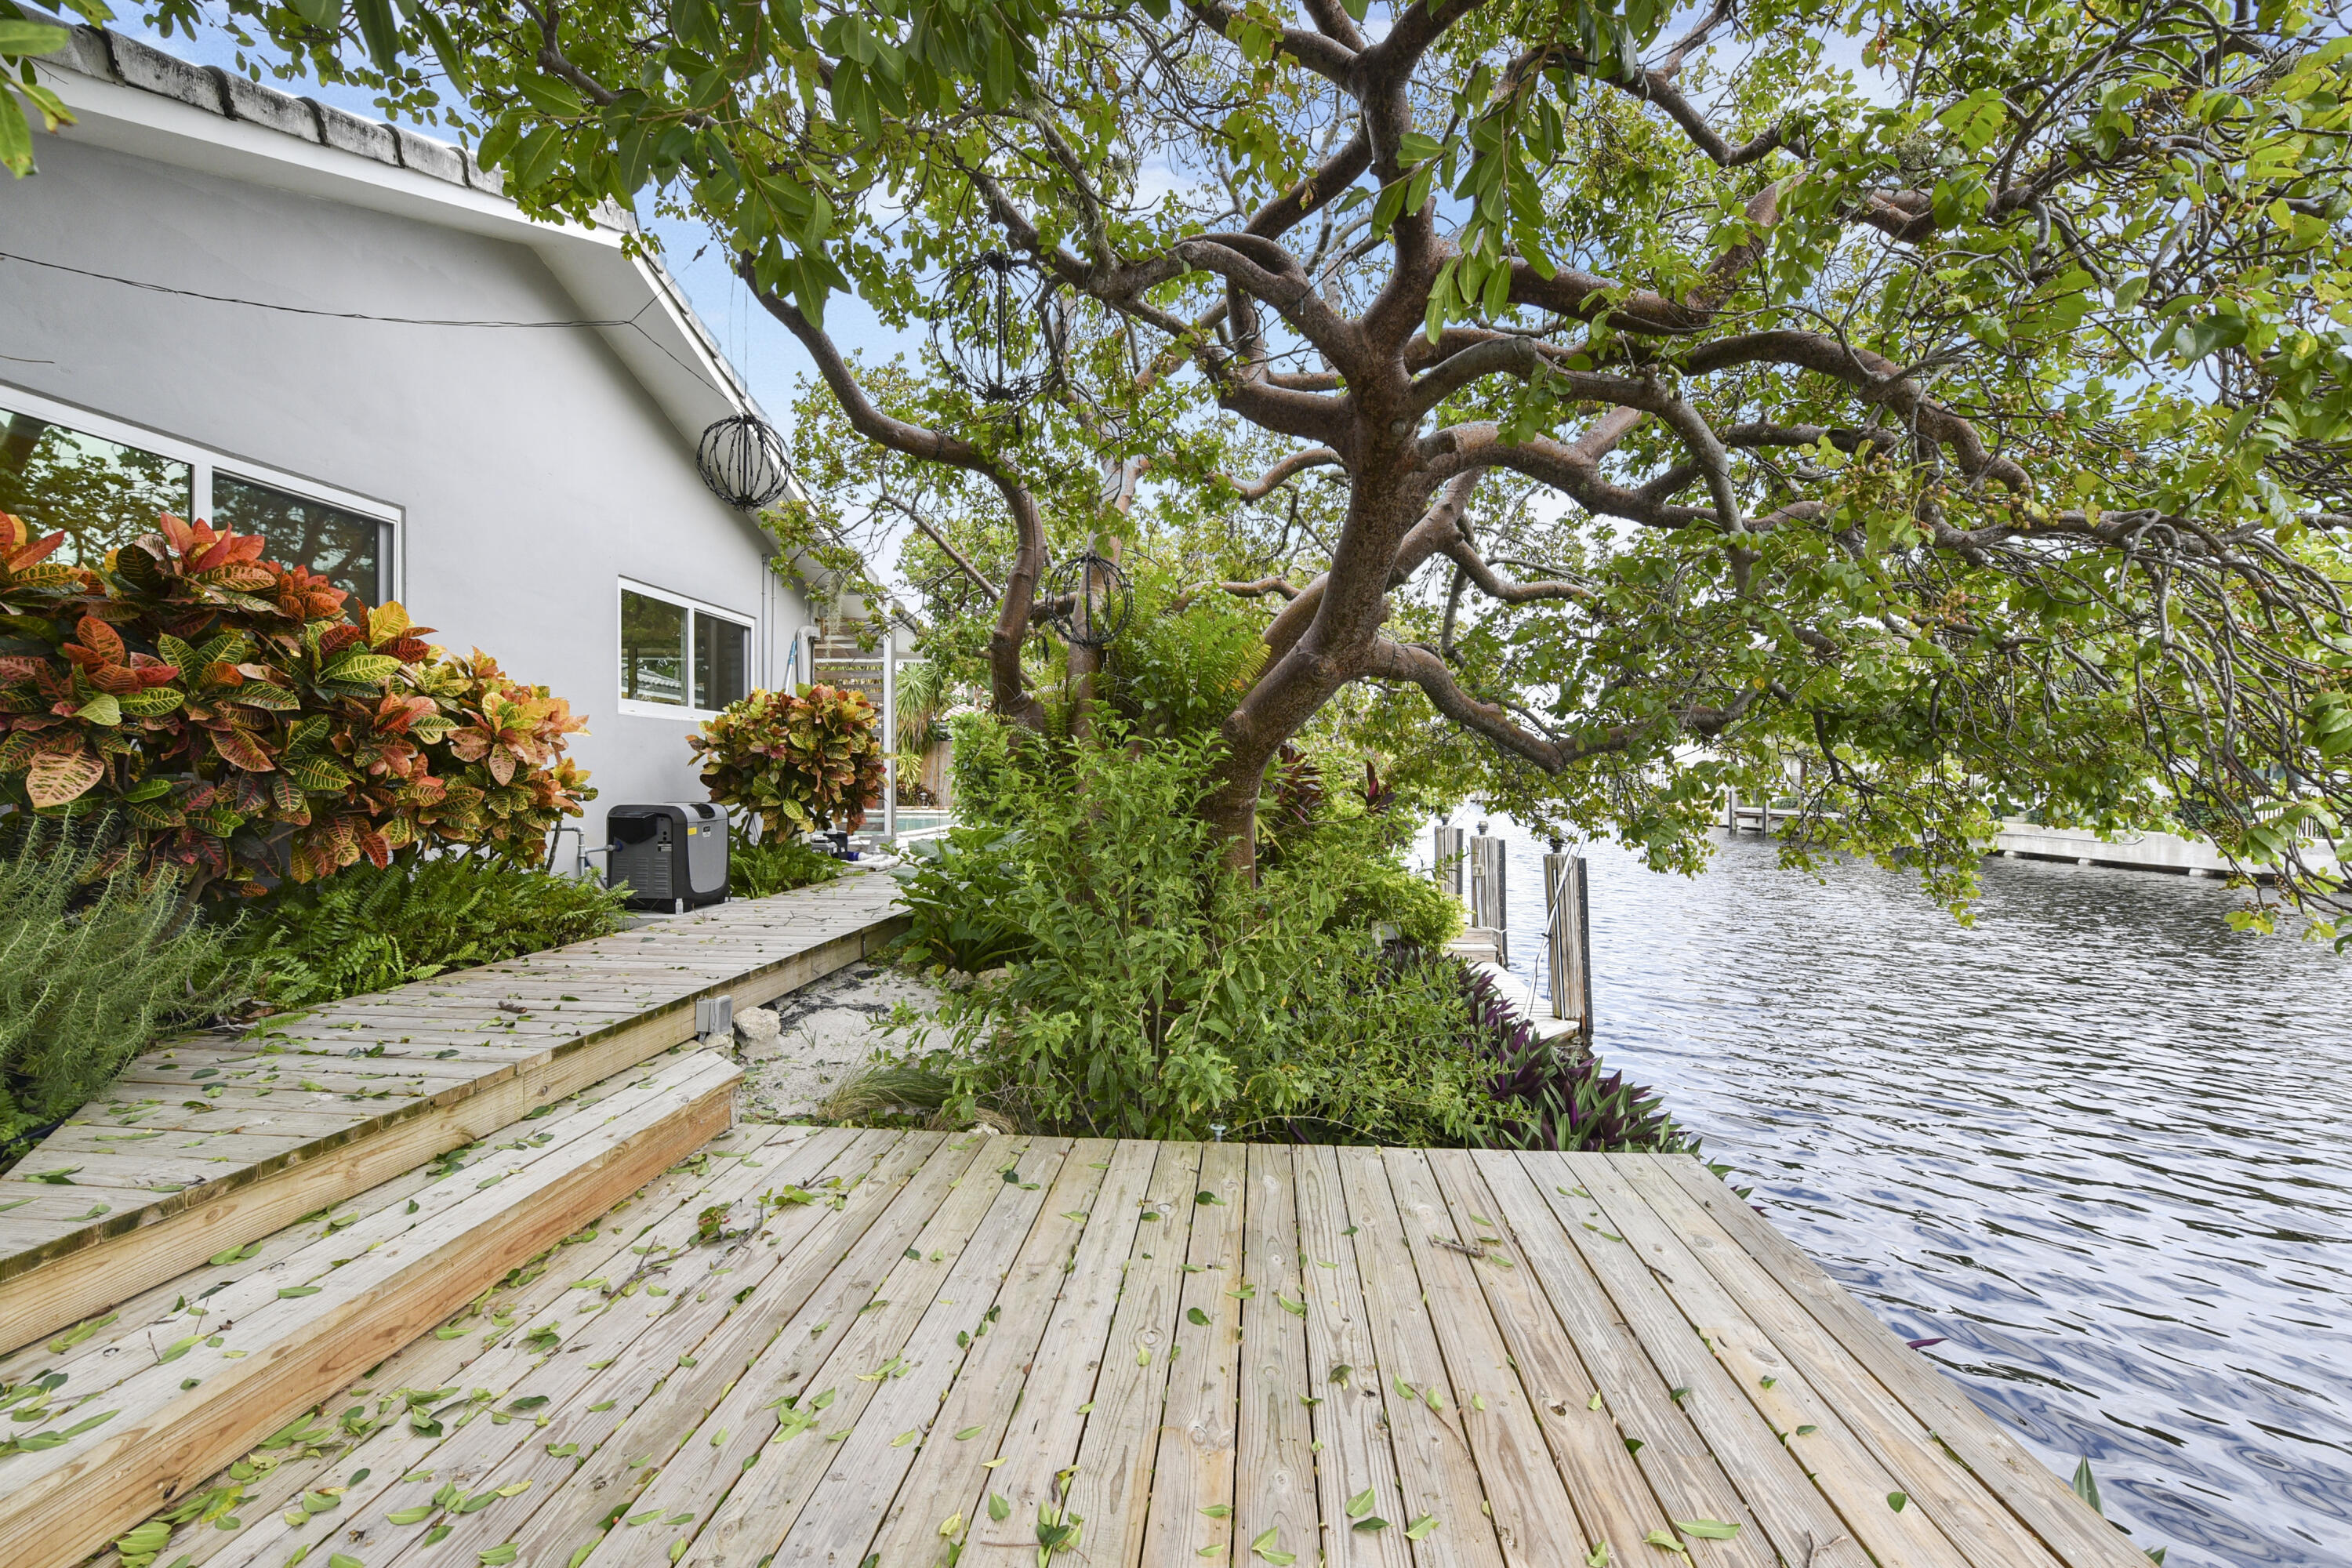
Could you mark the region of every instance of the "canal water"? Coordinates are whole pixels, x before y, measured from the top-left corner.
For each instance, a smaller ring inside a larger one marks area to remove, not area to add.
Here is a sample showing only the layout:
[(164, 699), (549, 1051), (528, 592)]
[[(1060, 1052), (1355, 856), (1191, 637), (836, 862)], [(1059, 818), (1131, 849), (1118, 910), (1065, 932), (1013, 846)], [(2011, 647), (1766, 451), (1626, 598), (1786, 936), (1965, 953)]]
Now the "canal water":
[[(1598, 1047), (1606, 1062), (1653, 1086), (1773, 1220), (1906, 1339), (1942, 1338), (1924, 1352), (2062, 1477), (2089, 1458), (2107, 1511), (2139, 1546), (2168, 1548), (2168, 1567), (2352, 1564), (2352, 961), (2316, 945), (2235, 934), (2222, 918), (2244, 895), (2177, 876), (2015, 860), (1988, 862), (1977, 925), (1964, 930), (1901, 875), (1841, 863), (1822, 882), (1778, 868), (1776, 848), (1748, 835), (1726, 845), (1701, 878), (1658, 876), (1607, 846), (1589, 854)], [(1539, 846), (1504, 827), (1512, 846), (1507, 880), (1515, 970), (1538, 980), (1542, 918)]]

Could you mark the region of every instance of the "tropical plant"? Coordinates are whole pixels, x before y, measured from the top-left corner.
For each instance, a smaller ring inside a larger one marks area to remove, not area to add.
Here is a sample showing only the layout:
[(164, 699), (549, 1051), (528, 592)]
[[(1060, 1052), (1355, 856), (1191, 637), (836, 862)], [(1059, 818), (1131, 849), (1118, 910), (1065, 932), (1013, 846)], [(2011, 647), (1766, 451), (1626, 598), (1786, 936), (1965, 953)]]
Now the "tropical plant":
[(1470, 1016), (1470, 1049), (1492, 1068), (1487, 1091), (1507, 1113), (1482, 1134), (1486, 1146), (1563, 1152), (1695, 1152), (1696, 1145), (1675, 1123), (1654, 1090), (1626, 1082), (1621, 1071), (1603, 1076), (1599, 1059), (1580, 1045), (1547, 1040), (1505, 997), (1491, 976), (1462, 969), (1462, 994)]
[(231, 955), (222, 931), (199, 920), (176, 872), (167, 868), (143, 873), (109, 848), (120, 825), (44, 819), (30, 825), (0, 864), (0, 1169), (6, 1169), (28, 1143), (107, 1088), (129, 1060), (172, 1029), (205, 1019), (245, 994), (249, 966)]
[(854, 830), (862, 826), (867, 808), (877, 804), (886, 771), (877, 710), (862, 693), (822, 684), (802, 686), (793, 692), (755, 690), (707, 721), (688, 743), (701, 763), (701, 777), (712, 801), (740, 808), (760, 818), (763, 837), (774, 837), (831, 826)]
[(742, 833), (733, 834), (730, 848), (730, 893), (735, 898), (761, 898), (803, 887), (832, 881), (843, 874), (843, 862), (789, 837), (763, 837), (756, 840)]
[[(956, 1086), (948, 1121), (961, 1126), (983, 1110), (1032, 1129), (1198, 1138), (1223, 1122), (1234, 1136), (1464, 1143), (1503, 1112), (1484, 1092), (1491, 1067), (1469, 1047), (1457, 975), (1422, 946), (1380, 944), (1381, 925), (1405, 925), (1441, 942), (1453, 917), (1424, 911), (1418, 895), (1431, 885), (1402, 871), (1381, 826), (1328, 801), (1330, 816), (1265, 863), (1257, 884), (1224, 862), (1216, 836), (1191, 807), (1213, 784), (1216, 742), (1203, 737), (1139, 738), (1109, 714), (1098, 714), (1094, 743), (1050, 744), (1013, 726), (985, 720), (958, 725), (958, 763), (975, 821), (919, 849), (900, 876), (913, 922), (907, 947), (914, 959), (971, 973), (1005, 966), (1001, 981), (951, 994), (934, 1036), (947, 1041), (921, 1062)], [(1391, 899), (1389, 875), (1413, 891)]]
[(909, 960), (976, 975), (1033, 952), (1034, 944), (1025, 933), (992, 911), (1013, 894), (1018, 870), (1019, 829), (966, 826), (907, 846), (906, 863), (893, 869), (910, 923), (903, 947)]
[[(1001, 712), (1043, 731), (1051, 721), (1030, 647), (1046, 563), (1111, 525), (1093, 487), (1108, 463), (1150, 460), (1132, 530), (1181, 513), (1201, 585), (1271, 605), (1259, 668), (1221, 724), (1220, 786), (1197, 805), (1245, 863), (1263, 769), (1349, 688), (1381, 690), (1394, 732), (1443, 757), (1448, 787), (1694, 864), (1723, 785), (1759, 795), (1785, 759), (1809, 762), (1808, 828), (1847, 847), (1911, 858), (1946, 897), (1965, 896), (1997, 791), (2107, 828), (2158, 822), (2192, 790), (2217, 803), (2216, 838), (2320, 912), (2352, 911), (2352, 892), (2299, 835), (2352, 809), (2352, 769), (2323, 746), (2350, 677), (2352, 366), (2336, 307), (2352, 283), (2352, 47), (2333, 8), (2169, 0), (2108, 7), (1983, 0), (1675, 7), (1650, 0), (1064, 7), (1045, 0), (950, 7), (582, 0), (560, 15), (445, 0), (356, 7), (339, 31), (274, 0), (227, 0), (231, 26), (260, 26), (312, 70), (374, 87), (391, 110), (449, 112), (411, 57), (432, 51), (488, 129), (478, 151), (530, 213), (585, 220), (603, 202), (670, 204), (719, 235), (758, 301), (809, 351), (827, 393), (980, 601), (965, 636)], [(970, 331), (972, 301), (943, 297), (940, 273), (986, 250), (1016, 254), (1063, 294), (1062, 396), (997, 409), (920, 374), (903, 396), (843, 353), (824, 326), (828, 298), (852, 289), (891, 327)], [(158, 20), (198, 26), (215, 7), (154, 0)]]
[(625, 925), (623, 890), (514, 865), (493, 854), (450, 853), (383, 867), (360, 866), (321, 881), (285, 886), (246, 918), (236, 937), (235, 951), (251, 963), (265, 999), (284, 1006), (310, 1005), (608, 934)]
[(279, 879), (311, 881), (364, 859), (382, 868), (401, 852), (454, 841), (536, 861), (547, 829), (593, 794), (563, 752), (568, 735), (585, 728), (561, 700), (508, 679), (486, 656), (449, 659), (392, 603), (349, 619), (345, 593), (304, 570), (263, 560), (265, 541), (163, 515), (155, 532), (118, 549), (104, 567), (65, 566), (51, 560), (64, 535), (36, 539), (18, 519), (0, 514), (0, 802), (37, 813), (104, 811), (125, 827), (112, 853), (183, 871), (192, 890), (260, 894)]

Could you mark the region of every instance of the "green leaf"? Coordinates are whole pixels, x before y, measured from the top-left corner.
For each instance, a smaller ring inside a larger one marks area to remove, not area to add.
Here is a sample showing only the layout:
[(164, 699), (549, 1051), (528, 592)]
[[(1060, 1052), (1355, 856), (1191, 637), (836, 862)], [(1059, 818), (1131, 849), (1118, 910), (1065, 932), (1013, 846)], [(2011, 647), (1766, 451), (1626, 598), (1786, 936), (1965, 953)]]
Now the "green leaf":
[(988, 1500), (988, 1512), (992, 1520), (1001, 1522), (1008, 1519), (1011, 1511), (1011, 1501), (1001, 1494), (992, 1491)]
[(390, 0), (351, 0), (352, 13), (359, 26), (373, 62), (381, 71), (391, 72), (399, 63), (398, 33)]
[(1345, 1500), (1345, 1511), (1351, 1520), (1360, 1518), (1369, 1512), (1375, 1500), (1375, 1489), (1369, 1487)]
[(14, 176), (21, 178), (32, 174), (35, 164), (30, 124), (16, 94), (0, 85), (0, 165), (7, 168)]
[(22, 56), (37, 56), (53, 53), (66, 47), (71, 35), (66, 28), (33, 20), (0, 18), (0, 53)]
[(2088, 1459), (2085, 1456), (2080, 1460), (2071, 1483), (2074, 1490), (2095, 1512), (2104, 1514), (2099, 1489)]
[(1211, 1321), (1202, 1310), (1196, 1306), (1186, 1309), (1186, 1317), (1188, 1321), (1197, 1326), (1207, 1326)]
[(302, 1298), (320, 1293), (322, 1287), (306, 1285), (280, 1288), (277, 1293), (278, 1299), (287, 1300)]
[(1438, 1528), (1439, 1521), (1433, 1514), (1424, 1513), (1406, 1525), (1405, 1536), (1407, 1540), (1416, 1542), (1425, 1538)]
[(1675, 1521), (1675, 1528), (1685, 1536), (1698, 1539), (1716, 1540), (1731, 1540), (1738, 1536), (1741, 1527), (1737, 1521), (1728, 1523), (1709, 1519)]
[(1901, 1512), (1908, 1500), (1906, 1494), (1901, 1491), (1895, 1491), (1887, 1494), (1886, 1499), (1887, 1505), (1893, 1511)]
[(400, 1510), (386, 1515), (388, 1522), (398, 1525), (407, 1525), (421, 1522), (436, 1511), (436, 1506), (428, 1502)]

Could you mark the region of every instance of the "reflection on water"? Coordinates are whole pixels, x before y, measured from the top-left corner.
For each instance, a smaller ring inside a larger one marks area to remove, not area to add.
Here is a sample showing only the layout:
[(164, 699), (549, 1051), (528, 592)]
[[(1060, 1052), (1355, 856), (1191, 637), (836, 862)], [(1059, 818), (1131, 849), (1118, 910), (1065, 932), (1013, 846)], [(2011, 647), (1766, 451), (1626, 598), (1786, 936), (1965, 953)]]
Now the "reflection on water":
[[(1665, 1091), (1672, 1108), (1786, 1232), (1906, 1339), (1944, 1336), (1927, 1353), (2062, 1476), (2090, 1457), (2107, 1510), (2141, 1546), (2168, 1546), (2168, 1564), (2352, 1564), (2352, 964), (2319, 946), (2233, 934), (2221, 918), (2243, 895), (2174, 876), (2021, 861), (1990, 862), (1978, 926), (1962, 930), (1897, 875), (1842, 865), (1822, 884), (1778, 869), (1774, 849), (1749, 837), (1726, 846), (1704, 878), (1659, 877), (1608, 847), (1591, 854), (1591, 918), (1601, 1053)], [(1538, 847), (1509, 828), (1514, 968), (1534, 978), (1542, 914)]]

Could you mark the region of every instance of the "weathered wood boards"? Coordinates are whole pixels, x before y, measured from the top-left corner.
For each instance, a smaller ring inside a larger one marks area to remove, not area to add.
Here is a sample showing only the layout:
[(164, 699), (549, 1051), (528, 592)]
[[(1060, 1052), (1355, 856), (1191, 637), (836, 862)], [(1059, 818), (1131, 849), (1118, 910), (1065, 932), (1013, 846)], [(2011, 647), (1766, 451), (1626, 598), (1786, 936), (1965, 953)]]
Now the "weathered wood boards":
[(204, 1036), (150, 1056), (0, 1181), (0, 1352), (28, 1344), (325, 1205), (346, 1199), (693, 1037), (696, 999), (730, 994), (740, 1009), (772, 999), (871, 952), (901, 929), (888, 877), (859, 876), (766, 900), (736, 901), (650, 927), (353, 999), (265, 1025), (237, 1039)]
[[(365, 1436), (277, 1499), (351, 1476), (329, 1516), (248, 1506), (238, 1531), (179, 1528), (157, 1562), (185, 1552), (199, 1568), (279, 1568), (304, 1546), (384, 1568), (509, 1562), (529, 1568), (680, 1563), (712, 1568), (1198, 1568), (1688, 1563), (1691, 1567), (2145, 1568), (2138, 1553), (1693, 1160), (768, 1130), (752, 1160), (710, 1163), (698, 1191), (665, 1196), (628, 1251), (582, 1268), (560, 1342), (510, 1339), (455, 1377), (422, 1361), (367, 1391)], [(480, 1387), (486, 1418), (423, 1433), (397, 1419), (413, 1390), (437, 1378)], [(663, 1297), (613, 1295), (633, 1256), (659, 1262)]]
[(390, 1355), (522, 1262), (559, 1242), (727, 1127), (740, 1071), (716, 1052), (697, 1052), (660, 1065), (608, 1099), (559, 1116), (453, 1179), (318, 1237), (272, 1268), (238, 1279), (197, 1306), (151, 1326), (139, 1342), (77, 1356), (69, 1345), (56, 1367), (27, 1369), (51, 1412), (35, 1426), (59, 1440), (0, 1459), (0, 1563), (70, 1563), (174, 1500), (359, 1372)]

